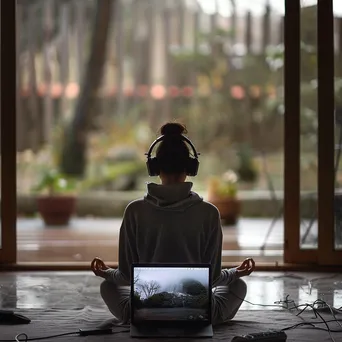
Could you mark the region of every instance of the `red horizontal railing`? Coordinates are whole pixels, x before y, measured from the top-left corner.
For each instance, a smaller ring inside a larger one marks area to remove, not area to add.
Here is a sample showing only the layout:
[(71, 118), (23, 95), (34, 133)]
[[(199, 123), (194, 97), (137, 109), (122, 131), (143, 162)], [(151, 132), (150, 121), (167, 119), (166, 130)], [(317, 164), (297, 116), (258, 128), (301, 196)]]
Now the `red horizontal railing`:
[[(140, 85), (134, 88), (132, 87), (127, 87), (122, 90), (123, 97), (150, 97), (156, 100), (161, 100), (167, 97), (175, 98), (180, 97), (192, 97), (196, 90), (201, 97), (209, 96), (211, 93), (210, 88), (203, 91), (200, 87), (196, 89), (195, 87), (189, 86), (180, 87), (174, 86), (166, 87), (162, 85), (155, 85), (151, 86), (145, 85)], [(78, 97), (80, 90), (79, 83), (71, 82), (64, 87), (61, 83), (53, 83), (49, 89), (46, 84), (42, 83), (37, 86), (37, 92), (38, 96), (45, 96), (49, 94), (53, 98), (59, 98), (64, 96), (69, 99), (74, 99)], [(256, 85), (245, 87), (238, 85), (230, 87), (230, 95), (237, 100), (241, 100), (245, 98), (247, 94), (255, 98), (260, 97), (262, 93), (266, 94), (271, 97), (276, 97), (276, 87), (269, 87), (265, 88)], [(113, 97), (117, 95), (118, 91), (118, 87), (107, 87), (99, 90), (99, 97)], [(22, 87), (20, 93), (20, 97), (29, 97), (33, 91), (28, 87)]]

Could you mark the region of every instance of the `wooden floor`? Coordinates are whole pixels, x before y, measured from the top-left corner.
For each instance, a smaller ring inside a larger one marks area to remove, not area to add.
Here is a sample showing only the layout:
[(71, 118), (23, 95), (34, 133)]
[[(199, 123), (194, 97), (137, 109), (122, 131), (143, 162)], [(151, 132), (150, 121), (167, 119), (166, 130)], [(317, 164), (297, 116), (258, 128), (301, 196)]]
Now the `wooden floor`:
[[(78, 218), (73, 220), (68, 227), (52, 228), (45, 227), (40, 219), (26, 219), (18, 218), (17, 228), (18, 262), (62, 262), (91, 261), (95, 256), (99, 256), (106, 260), (116, 262), (118, 253), (118, 239), (121, 219), (117, 218), (107, 219), (98, 219), (90, 218), (82, 219)], [(245, 256), (251, 256), (260, 261), (275, 262), (281, 262), (283, 254), (283, 221), (279, 220), (271, 232), (264, 253), (260, 249), (263, 244), (272, 219), (252, 219), (242, 218), (235, 227), (223, 227), (224, 238), (223, 251), (223, 261), (236, 261)]]

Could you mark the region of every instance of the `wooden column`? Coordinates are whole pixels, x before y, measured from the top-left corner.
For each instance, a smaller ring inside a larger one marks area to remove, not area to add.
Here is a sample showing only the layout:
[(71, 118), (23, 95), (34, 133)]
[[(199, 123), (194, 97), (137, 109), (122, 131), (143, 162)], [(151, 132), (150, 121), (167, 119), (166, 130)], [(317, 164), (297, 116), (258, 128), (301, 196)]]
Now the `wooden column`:
[(330, 263), (331, 256), (334, 249), (334, 115), (335, 103), (334, 94), (334, 32), (333, 9), (333, 0), (318, 0), (317, 9), (317, 46), (318, 68), (318, 229), (318, 236), (319, 258), (320, 262), (325, 264)]
[(164, 39), (163, 43), (164, 47), (165, 69), (165, 82), (164, 84), (166, 88), (167, 93), (165, 99), (163, 103), (164, 104), (163, 111), (163, 118), (165, 122), (171, 120), (171, 99), (169, 93), (169, 88), (171, 85), (172, 66), (170, 53), (169, 49), (171, 44), (171, 12), (169, 7), (165, 7), (163, 11), (164, 19), (163, 17), (164, 35)]
[(115, 22), (114, 35), (115, 33), (115, 49), (116, 71), (116, 85), (115, 83), (116, 91), (116, 115), (120, 120), (124, 118), (125, 105), (124, 84), (125, 72), (124, 68), (125, 46), (125, 28), (124, 30), (125, 19), (123, 15), (124, 11), (124, 4), (122, 0), (117, 0), (113, 7)]
[(44, 3), (44, 10), (43, 25), (44, 35), (43, 44), (44, 64), (43, 81), (46, 87), (46, 90), (44, 96), (44, 109), (43, 118), (44, 122), (43, 133), (44, 143), (51, 143), (52, 134), (54, 118), (54, 111), (52, 95), (52, 69), (50, 60), (51, 56), (50, 49), (53, 26), (53, 2), (46, 0)]
[(17, 5), (16, 12), (16, 75), (17, 100), (16, 115), (16, 137), (17, 151), (20, 152), (24, 151), (28, 147), (27, 142), (27, 119), (25, 115), (27, 113), (23, 109), (23, 69), (22, 63), (20, 59), (20, 39), (21, 33), (25, 28), (22, 22), (23, 18), (23, 10), (22, 5)]
[(284, 256), (284, 263), (290, 263), (295, 261), (300, 242), (299, 230), (300, 224), (300, 0), (285, 0), (285, 7), (284, 38), (285, 43), (284, 80), (285, 112), (284, 171), (285, 182), (284, 189)]
[(252, 16), (250, 11), (248, 11), (246, 17), (246, 26), (245, 37), (245, 41), (247, 52), (247, 54), (250, 54), (252, 51)]
[(70, 47), (69, 43), (70, 15), (70, 8), (68, 4), (61, 4), (60, 25), (61, 34), (60, 59), (60, 80), (62, 84), (63, 88), (63, 92), (61, 96), (60, 115), (59, 119), (64, 119), (68, 117), (67, 115), (71, 115), (71, 112), (69, 110), (69, 99), (67, 98), (66, 89), (69, 83), (70, 79)]
[(2, 237), (0, 253), (0, 265), (3, 263), (11, 264), (16, 262), (17, 251), (16, 240), (16, 1), (13, 0), (0, 1), (1, 24), (1, 52), (0, 56), (1, 62), (1, 67), (0, 71), (1, 79), (1, 179), (1, 223)]
[(28, 21), (27, 25), (28, 35), (28, 57), (29, 79), (29, 96), (28, 100), (29, 106), (29, 129), (28, 127), (29, 135), (29, 146), (34, 152), (38, 151), (40, 141), (39, 140), (41, 123), (39, 117), (40, 112), (39, 109), (39, 99), (37, 91), (37, 70), (36, 65), (37, 43), (37, 38), (35, 34), (36, 16), (36, 8), (32, 6), (28, 8)]

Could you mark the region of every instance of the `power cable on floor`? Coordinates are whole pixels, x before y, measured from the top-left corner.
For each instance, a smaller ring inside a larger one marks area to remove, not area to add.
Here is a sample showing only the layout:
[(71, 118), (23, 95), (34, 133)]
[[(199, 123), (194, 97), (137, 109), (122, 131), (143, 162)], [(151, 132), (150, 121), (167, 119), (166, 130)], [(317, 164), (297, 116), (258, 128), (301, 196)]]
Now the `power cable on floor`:
[[(286, 299), (277, 301), (272, 304), (263, 304), (253, 303), (240, 297), (233, 292), (231, 292), (234, 296), (247, 303), (254, 306), (267, 307), (276, 307), (286, 309), (290, 311), (295, 310), (299, 311), (295, 316), (300, 316), (306, 309), (311, 308), (316, 318), (320, 318), (321, 322), (310, 322), (304, 321), (282, 329), (281, 331), (291, 330), (303, 326), (309, 326), (315, 329), (328, 332), (332, 342), (336, 342), (331, 333), (342, 333), (342, 320), (337, 318), (335, 312), (342, 314), (342, 307), (336, 308), (328, 304), (323, 299), (318, 299), (311, 304), (308, 303), (297, 305), (294, 300), (290, 299), (288, 294), (285, 298)], [(17, 334), (14, 340), (0, 340), (0, 342), (21, 342), (36, 341), (60, 337), (67, 336), (81, 336), (80, 330), (76, 332), (72, 332), (49, 336), (43, 337), (31, 338), (30, 339), (26, 333)], [(329, 310), (334, 319), (330, 320), (324, 319), (320, 313), (324, 309)], [(341, 328), (340, 330), (334, 330), (330, 328), (328, 323), (332, 322), (337, 323)], [(129, 332), (129, 330), (112, 331), (108, 333), (115, 334)], [(112, 324), (117, 327), (127, 327), (130, 325), (125, 325), (118, 323)], [(318, 324), (324, 324), (327, 328), (317, 327)]]
[[(287, 294), (284, 300), (277, 301), (272, 304), (259, 304), (253, 303), (242, 298), (237, 295), (233, 292), (230, 292), (235, 296), (241, 300), (255, 306), (268, 307), (272, 307), (276, 306), (281, 307), (290, 311), (295, 309), (300, 310), (295, 316), (300, 316), (307, 308), (311, 308), (314, 312), (316, 319), (318, 316), (321, 320), (321, 322), (314, 323), (310, 322), (305, 322), (298, 323), (292, 326), (281, 329), (281, 331), (284, 331), (296, 328), (302, 326), (306, 326), (308, 325), (316, 329), (320, 330), (327, 331), (332, 342), (336, 342), (331, 333), (342, 333), (342, 329), (340, 330), (333, 330), (329, 327), (328, 322), (335, 322), (342, 327), (340, 320), (336, 316), (334, 310), (342, 314), (342, 307), (338, 309), (328, 305), (324, 300), (318, 299), (311, 304), (304, 304), (296, 305), (295, 301), (289, 298)], [(325, 320), (319, 312), (323, 308), (328, 308), (330, 311), (334, 319), (329, 321)], [(326, 328), (316, 327), (315, 324), (325, 324)], [(320, 305), (320, 307), (316, 309), (315, 305)], [(293, 306), (289, 308), (289, 304), (293, 304)], [(301, 310), (298, 308), (302, 308)]]

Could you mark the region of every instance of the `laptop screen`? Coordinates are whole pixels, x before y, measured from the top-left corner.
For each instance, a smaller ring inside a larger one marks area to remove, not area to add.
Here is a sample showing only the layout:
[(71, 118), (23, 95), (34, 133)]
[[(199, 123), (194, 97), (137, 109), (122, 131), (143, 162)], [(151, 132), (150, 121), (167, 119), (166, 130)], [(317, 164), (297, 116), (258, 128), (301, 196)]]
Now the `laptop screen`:
[(211, 323), (211, 295), (210, 272), (210, 266), (152, 266), (144, 266), (138, 265), (132, 267), (132, 297), (131, 301), (132, 319), (132, 323), (139, 323), (151, 321), (167, 321), (172, 322), (177, 321)]

